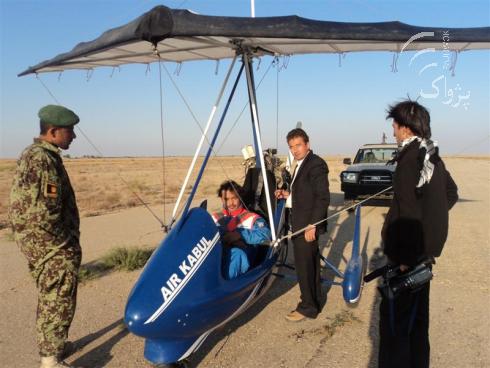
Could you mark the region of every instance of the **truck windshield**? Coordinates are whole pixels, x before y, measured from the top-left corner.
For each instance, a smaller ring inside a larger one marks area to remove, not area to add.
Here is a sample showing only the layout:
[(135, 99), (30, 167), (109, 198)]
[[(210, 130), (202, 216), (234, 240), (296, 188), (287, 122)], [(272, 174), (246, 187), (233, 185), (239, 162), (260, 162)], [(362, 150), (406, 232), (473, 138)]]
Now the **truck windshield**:
[(354, 164), (359, 163), (385, 163), (392, 159), (397, 152), (397, 148), (365, 148), (358, 151), (354, 160)]

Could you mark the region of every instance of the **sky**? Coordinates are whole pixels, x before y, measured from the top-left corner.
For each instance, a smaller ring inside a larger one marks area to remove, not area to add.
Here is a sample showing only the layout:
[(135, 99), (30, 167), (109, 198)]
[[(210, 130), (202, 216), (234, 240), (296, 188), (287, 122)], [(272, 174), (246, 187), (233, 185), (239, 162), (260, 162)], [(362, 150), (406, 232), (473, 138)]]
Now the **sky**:
[[(72, 156), (94, 155), (113, 156), (158, 156), (162, 154), (160, 126), (160, 94), (158, 66), (128, 65), (116, 70), (106, 68), (96, 69), (90, 77), (85, 71), (67, 71), (62, 74), (50, 73), (17, 77), (25, 68), (70, 50), (79, 42), (92, 40), (108, 29), (125, 24), (160, 3), (172, 8), (186, 8), (203, 15), (250, 16), (250, 0), (174, 0), (170, 1), (114, 0), (0, 0), (0, 70), (0, 158), (15, 158), (38, 134), (38, 109), (47, 104), (60, 103), (74, 110), (81, 118), (80, 126), (98, 151), (80, 134), (67, 152)], [(392, 72), (393, 54), (388, 52), (349, 53), (342, 58), (333, 54), (297, 56), (281, 61), (282, 69), (271, 65), (272, 60), (269, 56), (254, 64), (257, 82), (264, 79), (257, 91), (261, 130), (265, 147), (277, 147), (282, 155), (287, 151), (285, 136), (300, 121), (310, 136), (313, 150), (323, 155), (353, 156), (360, 144), (380, 142), (383, 132), (392, 139), (391, 123), (385, 119), (387, 106), (406, 97), (416, 99), (430, 110), (433, 139), (437, 140), (442, 154), (490, 154), (490, 50), (464, 52), (459, 54), (454, 75), (443, 69), (446, 55), (441, 52), (425, 54), (410, 63), (414, 53), (403, 53), (398, 60), (396, 73)], [(488, 1), (447, 1), (255, 0), (255, 16), (294, 15), (321, 20), (356, 22), (400, 21), (412, 25), (442, 27), (473, 27), (490, 26), (490, 6)], [(179, 73), (176, 63), (164, 63), (201, 125), (205, 124), (230, 62), (225, 60), (218, 63), (207, 61), (183, 63)], [(200, 137), (200, 130), (166, 73), (162, 76), (165, 155), (192, 155)], [(242, 80), (217, 144), (216, 153), (222, 155), (239, 155), (242, 146), (253, 143), (248, 108), (240, 118), (240, 112), (247, 103), (246, 85)], [(430, 95), (436, 82), (441, 93)], [(423, 71), (424, 66), (432, 63), (438, 66)], [(456, 95), (464, 97), (457, 105)]]

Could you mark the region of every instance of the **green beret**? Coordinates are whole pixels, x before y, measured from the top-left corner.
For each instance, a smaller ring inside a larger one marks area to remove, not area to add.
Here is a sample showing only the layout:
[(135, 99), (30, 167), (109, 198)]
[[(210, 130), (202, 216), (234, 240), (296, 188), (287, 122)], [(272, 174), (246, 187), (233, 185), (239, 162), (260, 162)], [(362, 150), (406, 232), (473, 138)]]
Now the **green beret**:
[(59, 127), (63, 127), (72, 126), (79, 122), (79, 117), (72, 111), (62, 106), (58, 105), (47, 105), (40, 109), (38, 113), (39, 118), (43, 123)]

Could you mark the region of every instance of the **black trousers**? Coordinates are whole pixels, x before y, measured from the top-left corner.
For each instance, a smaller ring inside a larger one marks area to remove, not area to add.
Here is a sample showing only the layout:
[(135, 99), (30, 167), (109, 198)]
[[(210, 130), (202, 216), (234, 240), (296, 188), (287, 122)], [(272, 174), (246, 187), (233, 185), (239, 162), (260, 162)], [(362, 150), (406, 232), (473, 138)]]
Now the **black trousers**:
[(301, 299), (296, 309), (300, 313), (310, 318), (316, 318), (321, 310), (321, 293), (320, 270), (320, 262), (318, 240), (311, 242), (305, 241), (304, 233), (296, 237), (292, 237), (295, 262), (295, 267), (301, 294)]
[(430, 360), (429, 327), (429, 301), (430, 283), (427, 283), (423, 288), (416, 293), (402, 293), (394, 300), (391, 308), (389, 299), (383, 298), (380, 305), (380, 312), (379, 329), (380, 339), (378, 363), (379, 368), (428, 368)]

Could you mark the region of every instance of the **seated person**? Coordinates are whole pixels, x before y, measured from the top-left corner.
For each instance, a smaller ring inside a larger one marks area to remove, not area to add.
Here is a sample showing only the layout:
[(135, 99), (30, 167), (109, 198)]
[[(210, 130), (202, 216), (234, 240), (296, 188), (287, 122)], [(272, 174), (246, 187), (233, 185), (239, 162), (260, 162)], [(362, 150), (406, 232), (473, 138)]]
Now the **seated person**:
[(245, 209), (241, 201), (243, 197), (243, 191), (240, 185), (233, 181), (224, 181), (218, 190), (218, 195), (222, 201), (222, 211), (213, 213), (212, 216), (216, 224), (219, 228), (221, 239), (223, 246), (223, 274), (225, 278), (232, 279), (248, 271), (255, 258), (256, 252), (256, 248), (258, 245), (271, 240), (271, 232), (263, 218), (256, 214)]
[(368, 152), (365, 154), (364, 161), (364, 162), (369, 163), (376, 163), (377, 161), (373, 152)]

